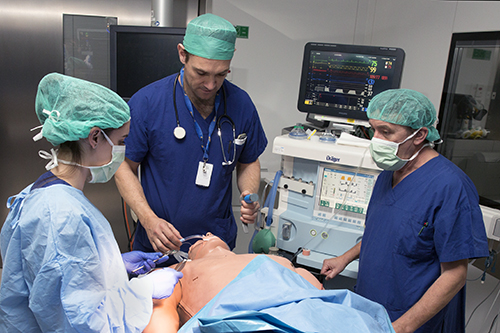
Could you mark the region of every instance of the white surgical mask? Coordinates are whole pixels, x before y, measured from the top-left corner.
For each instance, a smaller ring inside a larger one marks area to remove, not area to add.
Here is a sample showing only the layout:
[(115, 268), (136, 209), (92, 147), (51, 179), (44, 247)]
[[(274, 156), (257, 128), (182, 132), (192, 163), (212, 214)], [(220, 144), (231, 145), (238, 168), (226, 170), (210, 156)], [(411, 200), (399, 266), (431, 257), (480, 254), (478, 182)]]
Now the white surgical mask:
[(421, 128), (419, 128), (412, 134), (400, 143), (396, 143), (391, 141), (383, 140), (375, 137), (371, 139), (370, 147), (370, 151), (372, 158), (379, 168), (390, 171), (395, 171), (399, 170), (406, 165), (407, 162), (412, 160), (417, 157), (420, 151), (425, 147), (430, 145), (429, 143), (422, 146), (423, 147), (408, 159), (403, 159), (397, 156), (397, 153), (400, 145), (404, 143), (416, 135)]
[(49, 170), (57, 166), (59, 162), (69, 165), (75, 165), (89, 169), (92, 177), (89, 183), (105, 183), (109, 181), (113, 176), (119, 167), (125, 159), (125, 153), (126, 147), (123, 145), (114, 145), (113, 143), (105, 133), (105, 132), (101, 130), (104, 137), (111, 146), (112, 148), (112, 157), (111, 161), (101, 166), (86, 166), (78, 164), (73, 162), (62, 160), (57, 158), (57, 151), (51, 148), (51, 154), (44, 151), (39, 151), (39, 156), (45, 159), (50, 159), (51, 161), (46, 165), (46, 169)]
[(101, 131), (105, 138), (112, 147), (112, 158), (110, 162), (104, 165), (100, 166), (81, 166), (89, 169), (92, 177), (89, 183), (105, 183), (109, 181), (114, 175), (119, 167), (125, 159), (125, 153), (126, 147), (123, 145), (114, 145), (104, 131)]

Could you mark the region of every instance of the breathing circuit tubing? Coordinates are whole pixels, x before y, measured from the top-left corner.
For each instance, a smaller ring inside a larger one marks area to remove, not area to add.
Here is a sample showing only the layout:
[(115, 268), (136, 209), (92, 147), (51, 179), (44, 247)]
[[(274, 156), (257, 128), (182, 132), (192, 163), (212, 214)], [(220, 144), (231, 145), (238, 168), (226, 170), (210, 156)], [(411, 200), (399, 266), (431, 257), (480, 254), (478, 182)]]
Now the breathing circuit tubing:
[[(283, 173), (281, 170), (278, 170), (275, 175), (274, 179), (272, 182), (272, 186), (268, 196), (267, 196), (262, 208), (268, 207), (268, 211), (266, 219), (266, 226), (269, 227), (272, 223), (272, 213), (274, 206), (276, 195), (278, 189), (279, 181)], [(260, 226), (256, 226), (255, 230), (249, 243), (248, 253), (253, 253), (252, 245), (254, 237), (258, 233)], [(257, 217), (256, 224), (260, 217), (260, 211)]]

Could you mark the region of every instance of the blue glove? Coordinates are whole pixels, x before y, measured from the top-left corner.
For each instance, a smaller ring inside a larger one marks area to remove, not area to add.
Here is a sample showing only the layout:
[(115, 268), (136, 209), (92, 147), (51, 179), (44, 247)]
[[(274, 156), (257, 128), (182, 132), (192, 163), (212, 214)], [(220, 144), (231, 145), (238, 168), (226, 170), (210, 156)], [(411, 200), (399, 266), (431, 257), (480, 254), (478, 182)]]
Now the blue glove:
[(168, 255), (161, 258), (163, 255), (161, 252), (147, 253), (139, 251), (132, 251), (122, 254), (122, 259), (125, 265), (128, 274), (137, 275), (144, 274), (155, 268), (157, 264), (160, 264), (168, 260)]
[(153, 285), (153, 290), (152, 299), (161, 299), (169, 297), (173, 293), (175, 285), (177, 284), (178, 280), (183, 277), (183, 273), (175, 270), (171, 268), (165, 268), (156, 270), (145, 276), (143, 278), (147, 279), (151, 281)]

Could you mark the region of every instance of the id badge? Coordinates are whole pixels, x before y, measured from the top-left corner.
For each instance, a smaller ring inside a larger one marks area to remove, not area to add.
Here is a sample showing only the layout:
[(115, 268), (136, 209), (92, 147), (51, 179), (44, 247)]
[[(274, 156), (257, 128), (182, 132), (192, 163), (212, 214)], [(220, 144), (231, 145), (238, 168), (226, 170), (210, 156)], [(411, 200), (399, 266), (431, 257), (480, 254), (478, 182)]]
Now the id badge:
[(213, 165), (209, 163), (207, 163), (200, 161), (196, 178), (195, 184), (200, 186), (209, 187), (212, 173), (213, 169)]

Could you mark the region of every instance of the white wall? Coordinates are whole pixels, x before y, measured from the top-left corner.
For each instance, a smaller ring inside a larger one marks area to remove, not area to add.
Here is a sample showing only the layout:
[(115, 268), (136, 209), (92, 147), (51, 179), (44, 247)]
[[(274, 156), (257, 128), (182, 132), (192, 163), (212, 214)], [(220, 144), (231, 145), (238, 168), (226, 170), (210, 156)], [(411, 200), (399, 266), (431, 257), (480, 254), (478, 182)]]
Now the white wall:
[(304, 43), (311, 41), (398, 47), (405, 49), (406, 56), (401, 87), (417, 90), (427, 95), (438, 109), (439, 106), (452, 32), (500, 30), (498, 15), (500, 11), (500, 2), (483, 1), (387, 0), (360, 0), (356, 1), (336, 0), (207, 0), (208, 11), (226, 18), (235, 25), (249, 26), (249, 39), (237, 39), (237, 51), (233, 60), (231, 80), (249, 93), (258, 109), (269, 141), (268, 147), (261, 158), (261, 166), (273, 173), (279, 169), (279, 157), (271, 153), (273, 138), (281, 134), (281, 128), (305, 121), (305, 115), (296, 109)]

